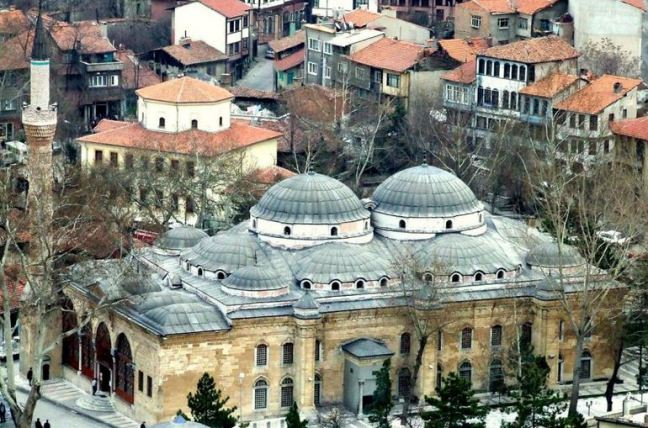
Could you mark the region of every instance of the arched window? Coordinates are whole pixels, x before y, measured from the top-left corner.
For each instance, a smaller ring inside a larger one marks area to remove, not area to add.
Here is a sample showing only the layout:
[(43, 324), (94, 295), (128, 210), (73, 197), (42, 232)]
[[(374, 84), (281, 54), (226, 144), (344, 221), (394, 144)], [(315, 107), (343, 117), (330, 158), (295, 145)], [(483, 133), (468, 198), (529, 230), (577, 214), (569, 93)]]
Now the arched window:
[(584, 350), (582, 354), (580, 359), (579, 376), (581, 380), (590, 380), (592, 376), (592, 358), (591, 354), (588, 350)]
[(400, 337), (400, 354), (408, 354), (410, 353), (411, 337), (409, 333), (403, 333)]
[(472, 345), (472, 329), (469, 327), (467, 327), (462, 330), (461, 335), (461, 349), (471, 349)]
[(451, 276), (451, 282), (456, 283), (461, 282), (461, 275), (458, 273), (453, 273)]
[(291, 228), (289, 226), (285, 226), (283, 232), (284, 235), (286, 236), (290, 236), (291, 234)]
[[(96, 331), (94, 348), (96, 357), (96, 362), (100, 372), (96, 375), (100, 377), (98, 387), (99, 391), (103, 391), (110, 392), (110, 384), (107, 373), (109, 373), (113, 366), (112, 344), (109, 331), (105, 323), (101, 322), (98, 326)], [(104, 377), (99, 375), (104, 372)]]
[(219, 117), (219, 126), (222, 127), (223, 125), (223, 117), (221, 117), (223, 116)]
[(502, 363), (500, 359), (495, 359), (491, 361), (489, 369), (489, 392), (497, 392), (502, 391), (504, 384), (504, 376), (503, 372)]
[(443, 375), (443, 371), (442, 366), (438, 364), (437, 366), (436, 373), (436, 387), (437, 391), (441, 389), (442, 385)]
[(82, 327), (80, 335), (81, 337), (81, 366), (82, 374), (90, 378), (94, 378), (94, 366), (95, 366), (92, 331), (90, 324), (89, 322)]
[(198, 127), (198, 121), (195, 119), (194, 118), (191, 122), (191, 128), (193, 129), (197, 129)]
[(338, 228), (336, 227), (332, 227), (330, 231), (331, 236), (337, 236), (338, 234)]
[(493, 348), (497, 348), (501, 346), (502, 342), (502, 326), (500, 325), (495, 325), (491, 327), (491, 345)]
[(493, 73), (492, 65), (493, 65), (491, 60), (487, 60), (486, 63), (486, 74), (488, 75), (492, 75)]
[(562, 382), (563, 378), (564, 359), (562, 354), (559, 354), (558, 358), (557, 377), (557, 382), (560, 383)]
[(406, 228), (406, 221), (401, 219), (399, 222), (399, 228), (404, 229)]
[(262, 367), (267, 365), (267, 353), (268, 349), (267, 345), (263, 344), (261, 344), (256, 347), (256, 356), (255, 358), (256, 366)]
[(384, 277), (380, 279), (380, 287), (386, 287), (388, 284), (388, 278), (386, 277)]
[(503, 75), (504, 78), (509, 78), (510, 76), (510, 71), (511, 67), (509, 63), (505, 63), (503, 69), (504, 74)]
[(495, 61), (494, 64), (494, 68), (493, 75), (497, 77), (499, 77), (500, 73), (500, 63), (499, 61)]
[(497, 279), (503, 279), (504, 277), (505, 271), (502, 269), (501, 269), (497, 271), (496, 275)]
[(482, 58), (480, 58), (478, 62), (478, 74), (483, 75), (485, 72), (485, 60)]
[(131, 348), (128, 340), (122, 332), (117, 339), (117, 345), (115, 361), (116, 365), (115, 388), (116, 394), (126, 401), (132, 404), (134, 401), (134, 369)]
[(427, 282), (429, 282), (433, 281), (434, 277), (432, 273), (428, 272), (427, 272), (423, 274), (423, 280)]
[(198, 276), (202, 276), (204, 275), (204, 271), (203, 268), (199, 267), (197, 270), (197, 272)]
[(464, 379), (465, 379), (471, 383), (472, 383), (472, 367), (470, 362), (466, 361), (459, 366), (459, 376)]
[(502, 96), (502, 108), (507, 109), (509, 109), (509, 91), (505, 90), (504, 89)]
[(320, 340), (318, 339), (316, 339), (315, 344), (315, 348), (314, 353), (315, 351), (314, 360), (317, 362), (319, 362), (321, 357), (322, 349), (322, 344)]
[(452, 229), (453, 225), (453, 224), (452, 220), (447, 220), (445, 226), (446, 229)]
[(526, 67), (522, 66), (520, 66), (519, 71), (519, 80), (521, 81), (525, 81), (526, 79)]
[(282, 381), (281, 386), (281, 407), (291, 407), (294, 401), (293, 396), (293, 379), (287, 378)]
[(364, 230), (368, 230), (369, 226), (369, 222), (367, 220), (364, 224)]
[(252, 228), (255, 229), (256, 229), (257, 225), (256, 219), (252, 219)]
[(365, 281), (361, 279), (357, 279), (359, 280), (356, 280), (355, 285), (357, 289), (363, 289), (365, 285)]
[(254, 409), (265, 409), (267, 406), (267, 398), (268, 386), (267, 382), (263, 379), (259, 379), (254, 386)]
[(224, 271), (220, 270), (219, 269), (216, 273), (216, 275), (217, 279), (221, 280), (225, 279), (227, 275), (226, 274)]
[(159, 128), (164, 129), (165, 127), (165, 119), (164, 117), (160, 117), (159, 119), (158, 126)]
[(321, 384), (322, 382), (321, 377), (319, 374), (315, 374), (314, 379), (314, 391), (313, 389), (314, 397), (314, 404), (315, 406), (319, 406), (321, 401)]
[(511, 79), (516, 80), (518, 79), (518, 65), (514, 64), (511, 67)]
[(516, 111), (517, 111), (518, 107), (518, 101), (517, 103), (518, 94), (515, 92), (511, 92), (510, 95), (510, 109)]
[(331, 290), (335, 291), (339, 291), (341, 285), (339, 281), (333, 281), (330, 283), (331, 289)]
[(312, 285), (312, 282), (309, 280), (302, 280), (300, 284), (302, 289), (311, 289)]
[(483, 279), (483, 273), (481, 272), (476, 272), (474, 276), (474, 280), (477, 281), (482, 281)]
[(294, 344), (292, 343), (285, 343), (282, 347), (282, 364), (285, 365), (289, 365), (293, 364), (294, 358)]
[(399, 397), (409, 397), (410, 392), (411, 376), (410, 370), (407, 368), (401, 368), (398, 373), (398, 393)]

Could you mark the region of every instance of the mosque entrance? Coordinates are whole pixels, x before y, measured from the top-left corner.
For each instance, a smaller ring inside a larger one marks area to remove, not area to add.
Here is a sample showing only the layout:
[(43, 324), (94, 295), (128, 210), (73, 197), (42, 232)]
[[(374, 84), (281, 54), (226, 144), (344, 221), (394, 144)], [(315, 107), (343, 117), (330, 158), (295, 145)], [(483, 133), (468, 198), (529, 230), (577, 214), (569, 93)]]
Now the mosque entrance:
[(98, 325), (95, 342), (96, 356), (96, 372), (98, 376), (97, 382), (98, 384), (98, 390), (101, 391), (110, 393), (112, 384), (112, 373), (113, 361), (111, 349), (111, 339), (106, 325), (103, 322)]
[(99, 367), (98, 374), (99, 372), (98, 389), (99, 391), (110, 392), (110, 388), (111, 372), (110, 368), (101, 363), (98, 363), (98, 369)]

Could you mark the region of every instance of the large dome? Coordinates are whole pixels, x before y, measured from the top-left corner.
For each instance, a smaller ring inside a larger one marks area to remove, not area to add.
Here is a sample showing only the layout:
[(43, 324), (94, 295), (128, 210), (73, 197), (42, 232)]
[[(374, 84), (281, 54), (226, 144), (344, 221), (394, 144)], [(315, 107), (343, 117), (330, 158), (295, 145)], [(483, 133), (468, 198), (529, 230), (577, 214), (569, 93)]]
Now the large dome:
[(375, 212), (383, 213), (389, 215), (413, 218), (450, 217), (481, 211), (483, 207), (468, 186), (456, 176), (439, 168), (424, 164), (420, 166), (409, 168), (399, 172), (390, 177), (377, 187), (372, 198), (375, 204)]
[(336, 179), (320, 174), (310, 172), (291, 177), (280, 182), (270, 188), (256, 205), (249, 211), (252, 217), (281, 223), (300, 224), (338, 224), (360, 220), (368, 218), (369, 214), (353, 191)]

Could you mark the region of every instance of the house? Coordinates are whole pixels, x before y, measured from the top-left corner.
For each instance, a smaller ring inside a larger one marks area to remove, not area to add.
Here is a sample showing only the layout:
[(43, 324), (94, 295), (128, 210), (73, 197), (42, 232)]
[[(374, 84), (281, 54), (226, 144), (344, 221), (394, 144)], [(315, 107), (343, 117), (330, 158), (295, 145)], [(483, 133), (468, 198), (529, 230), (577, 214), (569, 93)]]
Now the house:
[(574, 46), (581, 51), (590, 42), (596, 43), (605, 38), (629, 53), (631, 57), (640, 58), (636, 65), (641, 67), (641, 74), (644, 80), (648, 79), (647, 50), (648, 43), (647, 6), (645, 0), (598, 0), (595, 7), (591, 7), (591, 2), (584, 0), (569, 0), (569, 13), (573, 18), (574, 24)]
[(124, 91), (124, 99), (125, 103), (123, 108), (124, 116), (130, 116), (135, 114), (137, 105), (137, 101), (136, 90), (146, 87), (161, 83), (161, 78), (149, 67), (147, 63), (141, 61), (133, 51), (121, 47), (116, 54), (117, 59), (123, 64), (121, 86)]
[(28, 100), (28, 88), (26, 84), (29, 80), (29, 61), (33, 44), (34, 30), (27, 30), (1, 43), (0, 54), (0, 81), (13, 83), (0, 85), (0, 142), (10, 141), (16, 139), (22, 126), (21, 117), (21, 109), (22, 103)]
[(172, 22), (172, 36), (173, 44), (180, 45), (183, 39), (200, 40), (228, 56), (227, 68), (226, 73), (231, 76), (231, 83), (241, 77), (249, 56), (253, 51), (253, 32), (249, 30), (252, 22), (252, 7), (238, 0), (195, 0), (178, 5), (173, 9)]
[[(164, 177), (168, 173), (187, 174), (192, 178), (200, 159), (208, 159), (228, 153), (241, 157), (242, 169), (247, 172), (276, 166), (278, 132), (252, 126), (246, 121), (232, 120), (230, 112), (233, 95), (223, 88), (189, 77), (182, 77), (137, 90), (137, 122), (101, 120), (93, 133), (76, 139), (80, 149), (80, 161), (82, 168), (87, 169), (102, 165), (118, 168), (148, 170), (156, 177)], [(174, 215), (184, 223), (195, 224), (198, 219), (191, 198), (181, 194), (171, 193), (169, 178), (158, 181), (153, 178), (149, 181), (159, 187), (151, 189), (140, 183), (140, 202), (155, 195), (156, 200), (171, 201), (176, 210)]]
[(344, 58), (384, 37), (383, 33), (377, 30), (365, 29), (356, 30), (341, 24), (330, 23), (326, 24), (305, 24), (306, 38), (305, 67), (305, 80), (307, 84), (317, 84), (328, 87), (332, 87), (336, 84), (345, 84), (348, 77), (348, 60)]
[(429, 42), (432, 37), (430, 29), (414, 23), (401, 19), (396, 18), (394, 12), (389, 10), (385, 10), (380, 13), (376, 13), (363, 9), (356, 9), (342, 16), (339, 21), (350, 25), (356, 28), (362, 28), (375, 29), (383, 32), (385, 37), (408, 41), (420, 44), (425, 44)]
[(609, 124), (610, 129), (613, 134), (615, 142), (615, 160), (628, 164), (639, 173), (644, 189), (648, 189), (648, 115), (640, 118), (616, 120)]
[(376, 13), (378, 12), (378, 0), (313, 0), (312, 9), (311, 13), (317, 23), (325, 23), (330, 21), (340, 19), (345, 14), (357, 9), (364, 9)]
[(465, 0), (381, 0), (379, 5), (381, 10), (390, 10), (395, 12), (399, 18), (418, 23), (424, 26), (433, 27), (440, 29), (448, 29), (452, 27), (441, 25), (451, 23), (456, 5)]
[(258, 43), (263, 44), (273, 40), (292, 35), (302, 28), (302, 23), (307, 20), (306, 11), (308, 2), (300, 0), (244, 0), (254, 9), (256, 29), (258, 36)]
[(283, 90), (297, 83), (303, 84), (303, 67), (305, 55), (304, 45), (305, 39), (305, 31), (300, 30), (292, 36), (282, 38), (282, 39), (270, 41), (268, 46), (274, 51), (274, 61), (273, 65), (274, 71), (274, 82), (276, 90)]
[(0, 10), (0, 43), (21, 33), (30, 29), (31, 24), (26, 15), (22, 11), (12, 6), (8, 9)]
[(502, 44), (531, 37), (544, 36), (552, 33), (552, 20), (557, 19), (567, 13), (567, 0), (470, 0), (455, 6), (455, 38), (488, 37), (492, 38), (494, 44)]
[(174, 78), (190, 70), (208, 75), (219, 81), (228, 79), (223, 79), (223, 75), (227, 74), (227, 66), (229, 59), (227, 55), (201, 40), (192, 40), (188, 38), (180, 40), (180, 44), (169, 45), (152, 51), (145, 55), (145, 58), (151, 61), (156, 73), (161, 76), (164, 80)]
[(487, 38), (470, 38), (468, 39), (443, 39), (438, 41), (439, 53), (449, 59), (455, 62), (456, 66), (467, 62), (476, 61), (476, 55), (484, 51), (490, 47), (491, 40)]

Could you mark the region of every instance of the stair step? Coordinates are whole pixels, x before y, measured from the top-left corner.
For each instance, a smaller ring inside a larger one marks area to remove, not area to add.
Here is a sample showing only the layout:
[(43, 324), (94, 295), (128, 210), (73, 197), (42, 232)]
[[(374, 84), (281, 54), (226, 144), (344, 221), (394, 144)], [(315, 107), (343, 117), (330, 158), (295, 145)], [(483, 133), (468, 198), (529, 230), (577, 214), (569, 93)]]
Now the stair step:
[(101, 396), (82, 396), (76, 401), (76, 405), (82, 409), (100, 412), (114, 412), (114, 408), (112, 403), (109, 397)]

